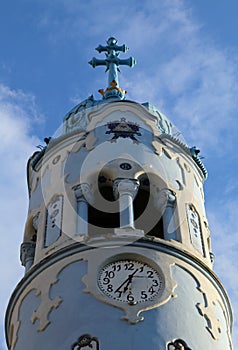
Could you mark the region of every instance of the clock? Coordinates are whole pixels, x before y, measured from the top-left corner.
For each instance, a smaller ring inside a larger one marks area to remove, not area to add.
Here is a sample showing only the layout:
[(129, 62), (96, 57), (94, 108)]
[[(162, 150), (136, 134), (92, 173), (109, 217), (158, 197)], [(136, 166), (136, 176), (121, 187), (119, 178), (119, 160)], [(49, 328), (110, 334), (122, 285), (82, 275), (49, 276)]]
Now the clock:
[(122, 259), (116, 261), (110, 262), (100, 268), (98, 275), (98, 286), (102, 293), (117, 301), (127, 303), (131, 305), (148, 301), (152, 301), (156, 297), (162, 292), (164, 284), (164, 279), (160, 271), (148, 263), (131, 259)]

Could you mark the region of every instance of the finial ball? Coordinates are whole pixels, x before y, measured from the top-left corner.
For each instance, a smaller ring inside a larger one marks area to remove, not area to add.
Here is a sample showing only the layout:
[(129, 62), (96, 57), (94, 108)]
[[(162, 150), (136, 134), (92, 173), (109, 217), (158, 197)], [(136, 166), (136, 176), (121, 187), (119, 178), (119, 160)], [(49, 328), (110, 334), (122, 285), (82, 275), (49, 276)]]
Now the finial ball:
[(118, 41), (117, 40), (116, 38), (112, 37), (110, 37), (107, 41), (107, 43), (109, 46), (116, 45)]

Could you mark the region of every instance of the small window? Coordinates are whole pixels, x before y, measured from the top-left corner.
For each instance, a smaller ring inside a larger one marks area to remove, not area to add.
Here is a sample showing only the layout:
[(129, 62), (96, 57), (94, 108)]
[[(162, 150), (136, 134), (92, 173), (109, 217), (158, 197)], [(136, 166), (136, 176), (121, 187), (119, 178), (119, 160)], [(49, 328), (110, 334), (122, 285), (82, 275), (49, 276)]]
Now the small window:
[(61, 235), (62, 218), (63, 212), (63, 196), (61, 195), (55, 195), (51, 200), (47, 207), (46, 214), (46, 220), (45, 233), (44, 246), (47, 247), (54, 243)]

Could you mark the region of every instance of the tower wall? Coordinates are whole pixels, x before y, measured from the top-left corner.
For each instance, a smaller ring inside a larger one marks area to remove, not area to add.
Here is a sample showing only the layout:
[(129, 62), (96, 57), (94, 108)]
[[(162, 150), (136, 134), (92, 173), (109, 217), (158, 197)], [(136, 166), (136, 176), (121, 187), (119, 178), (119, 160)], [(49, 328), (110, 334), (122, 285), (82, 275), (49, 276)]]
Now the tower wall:
[[(175, 339), (182, 339), (194, 350), (201, 348), (222, 350), (231, 348), (229, 325), (231, 321), (229, 302), (221, 284), (214, 275), (195, 259), (191, 262), (191, 257), (176, 250), (166, 244), (146, 242), (142, 241), (127, 246), (122, 240), (120, 246), (103, 248), (97, 247), (84, 247), (78, 244), (73, 247), (57, 253), (42, 264), (31, 269), (29, 273), (21, 282), (11, 300), (11, 306), (9, 310), (9, 319), (11, 332), (8, 337), (12, 345), (11, 349), (70, 349), (72, 344), (83, 334), (90, 334), (99, 339), (100, 349), (143, 349), (149, 345), (152, 350), (165, 349), (168, 344)], [(134, 305), (116, 305), (115, 301), (100, 295), (97, 289), (96, 278), (98, 266), (109, 259), (115, 259), (118, 255), (126, 257), (133, 256), (142, 257), (159, 265), (164, 276), (166, 292), (147, 310), (148, 305), (139, 305), (139, 309), (134, 310)]]
[[(81, 335), (90, 334), (89, 341), (93, 348), (108, 349), (178, 349), (179, 340), (185, 349), (200, 350), (231, 349), (230, 332), (232, 317), (229, 301), (223, 287), (212, 271), (213, 255), (211, 251), (210, 234), (204, 206), (203, 182), (206, 174), (204, 168), (193, 149), (175, 136), (173, 126), (159, 111), (130, 101), (117, 101), (76, 110), (65, 118), (63, 134), (50, 142), (43, 152), (33, 155), (28, 164), (29, 210), (21, 252), (22, 263), (26, 268), (26, 274), (16, 289), (9, 303), (6, 320), (6, 330), (9, 349), (84, 349)], [(130, 264), (139, 265), (129, 272)]]

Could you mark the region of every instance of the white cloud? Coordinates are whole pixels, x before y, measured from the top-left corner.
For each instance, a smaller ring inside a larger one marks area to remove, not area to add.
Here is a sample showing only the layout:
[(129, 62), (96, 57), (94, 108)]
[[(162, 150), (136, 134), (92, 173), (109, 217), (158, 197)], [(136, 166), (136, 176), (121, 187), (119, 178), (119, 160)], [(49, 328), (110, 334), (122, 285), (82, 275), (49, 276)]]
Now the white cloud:
[[(125, 31), (130, 34), (136, 25), (140, 28), (138, 38), (140, 42), (140, 48), (136, 48), (140, 59), (150, 65), (145, 74), (138, 69), (139, 73), (129, 74), (125, 84), (131, 95), (140, 100), (142, 95), (161, 108), (158, 104), (161, 99), (166, 114), (180, 125), (190, 142), (199, 141), (199, 145), (215, 149), (218, 144), (227, 150), (229, 146), (226, 141), (222, 139), (223, 133), (237, 128), (236, 118), (237, 112), (238, 77), (237, 56), (231, 55), (231, 51), (219, 48), (212, 40), (204, 39), (203, 31), (190, 16), (190, 12), (183, 8), (167, 7), (167, 16), (164, 12), (157, 24), (153, 19), (154, 14), (150, 13), (145, 21), (136, 16), (130, 20)], [(137, 49), (146, 52), (146, 56), (139, 53)], [(157, 47), (153, 46), (157, 36)]]
[[(1, 279), (5, 282), (1, 284), (0, 314), (4, 316), (7, 301), (9, 298), (12, 290), (15, 286), (17, 281), (22, 277), (24, 272), (19, 261), (19, 251), (23, 236), (24, 226), (27, 213), (27, 204), (26, 165), (27, 160), (30, 154), (37, 149), (34, 147), (39, 144), (39, 140), (36, 136), (32, 136), (32, 128), (34, 123), (39, 119), (38, 115), (33, 96), (20, 91), (12, 90), (4, 85), (0, 85), (0, 161), (1, 165), (0, 172), (0, 194), (1, 221), (0, 224), (0, 245), (2, 249), (0, 256)], [(4, 320), (1, 318), (0, 343), (0, 348), (4, 350), (4, 343), (3, 328)]]
[[(121, 86), (128, 90), (128, 97), (141, 101), (149, 100), (160, 108), (164, 108), (164, 112), (179, 125), (190, 142), (199, 142), (199, 145), (211, 149), (217, 149), (218, 144), (222, 146), (219, 150), (229, 150), (229, 144), (222, 138), (223, 134), (237, 128), (236, 118), (237, 110), (238, 76), (237, 53), (220, 47), (211, 39), (206, 36), (201, 25), (195, 21), (190, 9), (186, 8), (183, 1), (152, 1), (149, 6), (141, 8), (133, 2), (131, 6), (121, 6), (113, 17), (113, 21), (108, 20), (106, 26), (108, 34), (116, 30), (115, 34), (119, 41), (125, 40), (138, 62), (133, 73), (128, 72), (128, 68), (122, 68), (123, 72), (120, 76)], [(106, 2), (102, 2), (97, 15), (93, 18), (94, 26), (99, 26), (99, 31), (94, 31), (97, 39), (104, 27), (100, 24), (101, 12)], [(106, 13), (110, 16), (111, 6), (109, 4)], [(120, 20), (120, 26), (116, 25)]]
[[(98, 7), (95, 0), (88, 0), (87, 4), (70, 0), (54, 1), (55, 11), (47, 15), (51, 17), (46, 26), (51, 34), (60, 43), (67, 38), (75, 45), (83, 48), (83, 55), (102, 57), (94, 50), (92, 45), (104, 44), (109, 35), (115, 35), (121, 44), (125, 42), (131, 49), (123, 58), (132, 55), (137, 59), (138, 63), (133, 72), (128, 67), (122, 67), (120, 78), (121, 87), (128, 90), (128, 97), (142, 102), (148, 100), (153, 103), (172, 119), (182, 131), (189, 144), (196, 144), (201, 148), (205, 148), (207, 152), (214, 151), (224, 153), (233, 148), (229, 145), (235, 141), (238, 123), (236, 123), (238, 82), (237, 52), (231, 49), (220, 47), (213, 39), (209, 38), (202, 25), (195, 19), (191, 8), (183, 1), (163, 0), (144, 1), (143, 6), (136, 1), (122, 1), (115, 11), (115, 4), (106, 0), (102, 0)], [(92, 91), (106, 87), (106, 79), (103, 74), (104, 69), (101, 67), (93, 71), (93, 78), (83, 82), (85, 90)], [(223, 134), (229, 134), (229, 143)], [(79, 95), (83, 96), (81, 88)], [(101, 97), (96, 94), (96, 99)]]

